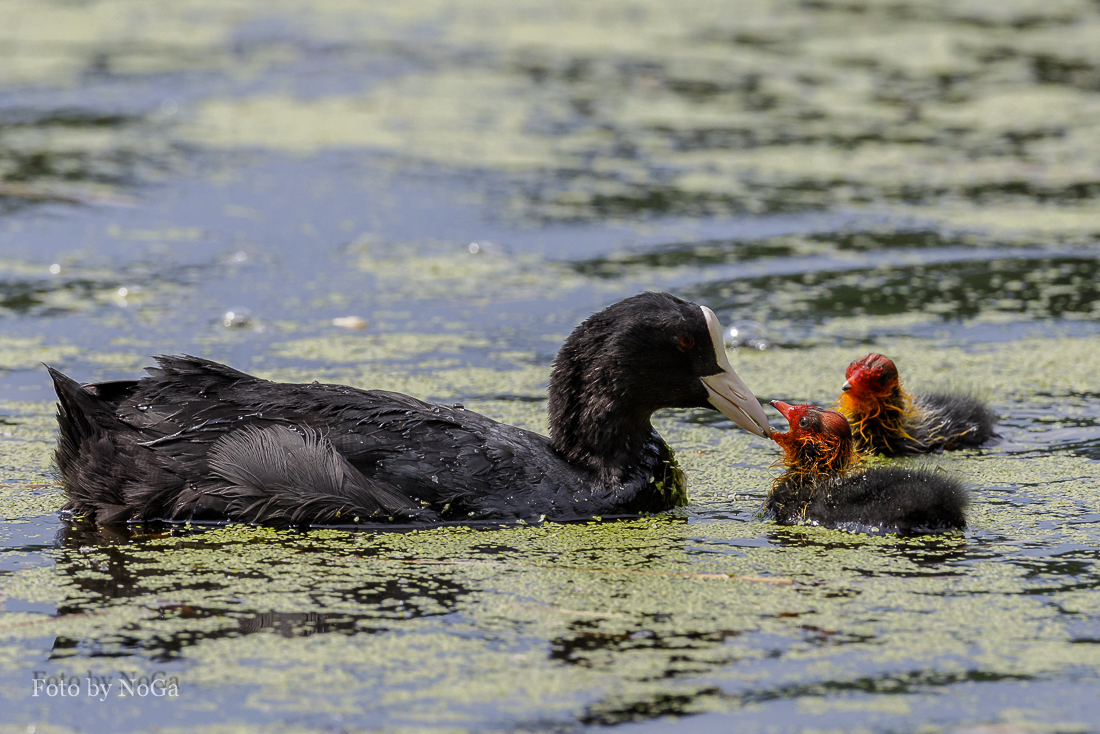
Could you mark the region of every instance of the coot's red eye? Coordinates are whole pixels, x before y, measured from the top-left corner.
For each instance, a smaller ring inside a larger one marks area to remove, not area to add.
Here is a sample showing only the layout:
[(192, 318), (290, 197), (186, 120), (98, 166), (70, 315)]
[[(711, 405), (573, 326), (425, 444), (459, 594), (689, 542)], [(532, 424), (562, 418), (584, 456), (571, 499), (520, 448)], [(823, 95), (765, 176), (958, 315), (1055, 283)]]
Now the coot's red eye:
[(679, 344), (681, 348), (685, 349), (691, 349), (695, 344), (695, 340), (693, 336), (689, 335), (684, 335), (679, 338)]

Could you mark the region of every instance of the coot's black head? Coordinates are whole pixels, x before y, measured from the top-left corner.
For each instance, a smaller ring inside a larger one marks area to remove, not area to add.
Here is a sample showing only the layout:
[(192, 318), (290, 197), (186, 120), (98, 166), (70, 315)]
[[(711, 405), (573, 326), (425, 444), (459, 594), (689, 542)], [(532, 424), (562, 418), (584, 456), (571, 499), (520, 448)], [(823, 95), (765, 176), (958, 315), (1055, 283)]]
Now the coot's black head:
[(726, 357), (720, 324), (711, 310), (663, 293), (644, 293), (619, 302), (591, 316), (571, 333), (555, 360), (549, 388), (550, 431), (554, 447), (574, 461), (587, 461), (590, 457), (638, 450), (630, 445), (637, 435), (648, 441), (651, 413), (662, 408), (715, 407), (744, 429), (766, 438), (769, 432), (767, 420), (757, 400), (734, 373)]

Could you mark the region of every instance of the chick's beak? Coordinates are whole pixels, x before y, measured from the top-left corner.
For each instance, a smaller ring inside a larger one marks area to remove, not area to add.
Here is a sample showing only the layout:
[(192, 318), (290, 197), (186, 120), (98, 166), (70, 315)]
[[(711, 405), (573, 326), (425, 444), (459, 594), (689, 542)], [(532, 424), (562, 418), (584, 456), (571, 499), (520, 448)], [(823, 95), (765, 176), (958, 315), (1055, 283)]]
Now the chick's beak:
[(845, 380), (845, 381), (842, 386), (842, 392), (846, 392), (850, 391), (851, 387), (851, 384), (849, 380)]
[(780, 412), (783, 417), (789, 421), (790, 421), (790, 412), (793, 408), (793, 406), (782, 401), (776, 400), (771, 400), (770, 405)]
[(733, 370), (726, 355), (722, 333), (722, 327), (715, 314), (708, 307), (702, 307), (713, 345), (717, 363), (721, 369), (719, 373), (701, 378), (708, 393), (708, 402), (740, 427), (758, 436), (769, 438), (771, 431), (767, 419), (758, 401)]

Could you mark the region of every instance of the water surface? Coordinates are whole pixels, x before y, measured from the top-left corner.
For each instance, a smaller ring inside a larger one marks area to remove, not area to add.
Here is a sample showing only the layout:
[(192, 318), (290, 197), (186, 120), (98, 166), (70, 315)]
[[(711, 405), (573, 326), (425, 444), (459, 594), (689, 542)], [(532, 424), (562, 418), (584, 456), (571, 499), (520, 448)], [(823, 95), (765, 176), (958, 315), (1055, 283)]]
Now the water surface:
[[(1100, 289), (1100, 7), (1094, 2), (536, 2), (392, 3), (99, 0), (0, 4), (0, 727), (5, 731), (375, 731), (664, 731), (1079, 732), (1100, 721)], [(235, 527), (207, 531), (113, 530), (64, 525), (52, 453), (55, 426), (44, 361), (84, 381), (132, 377), (158, 353), (198, 353), (274, 379), (335, 381), (462, 403), (499, 419), (543, 432), (549, 363), (568, 330), (603, 305), (651, 287), (702, 302), (771, 347), (731, 350), (733, 366), (760, 398), (831, 403), (849, 361), (875, 349), (894, 357), (912, 388), (949, 387), (982, 395), (1001, 416), (1001, 442), (987, 449), (915, 460), (959, 475), (972, 489), (969, 531), (962, 535), (910, 540), (775, 526), (754, 517), (775, 475), (776, 448), (703, 411), (664, 412), (655, 421), (688, 472), (692, 505), (670, 514), (627, 522), (399, 533), (297, 532)], [(125, 676), (177, 682), (179, 696), (93, 699), (86, 681)], [(78, 676), (80, 696), (33, 697), (34, 677)]]

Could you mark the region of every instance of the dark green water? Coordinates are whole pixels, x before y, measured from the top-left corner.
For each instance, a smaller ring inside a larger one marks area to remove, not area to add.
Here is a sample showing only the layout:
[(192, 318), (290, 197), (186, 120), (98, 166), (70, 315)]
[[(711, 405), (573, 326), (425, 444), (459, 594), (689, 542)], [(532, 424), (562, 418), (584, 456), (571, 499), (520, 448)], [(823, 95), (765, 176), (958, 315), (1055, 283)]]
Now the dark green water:
[[(827, 731), (992, 733), (1100, 731), (1100, 67), (1100, 6), (1095, 2), (492, 2), (377, 3), (40, 1), (0, 3), (0, 732), (259, 731)], [(921, 460), (959, 475), (971, 488), (970, 529), (962, 536), (905, 540), (772, 525), (754, 518), (775, 474), (776, 447), (702, 411), (661, 413), (656, 422), (687, 470), (692, 505), (670, 515), (623, 523), (380, 534), (231, 528), (199, 533), (127, 534), (64, 525), (52, 462), (54, 407), (43, 361), (85, 381), (133, 377), (155, 353), (199, 353), (275, 379), (336, 381), (455, 401), (514, 424), (545, 431), (545, 382), (556, 347), (577, 322), (606, 304), (651, 287), (703, 302), (772, 346), (731, 350), (731, 362), (760, 398), (831, 403), (849, 361), (874, 349), (892, 356), (913, 388), (946, 387), (979, 393), (1000, 413), (1002, 441), (988, 449)], [(118, 697), (120, 675), (176, 682), (178, 695)], [(34, 696), (34, 679), (77, 675), (78, 696)], [(109, 675), (115, 688), (100, 702), (86, 688)], [(364, 329), (333, 324), (354, 315)]]

